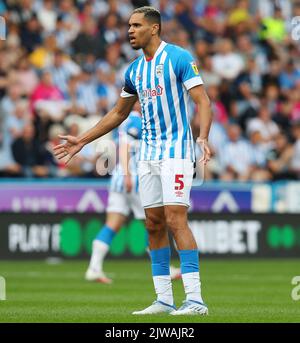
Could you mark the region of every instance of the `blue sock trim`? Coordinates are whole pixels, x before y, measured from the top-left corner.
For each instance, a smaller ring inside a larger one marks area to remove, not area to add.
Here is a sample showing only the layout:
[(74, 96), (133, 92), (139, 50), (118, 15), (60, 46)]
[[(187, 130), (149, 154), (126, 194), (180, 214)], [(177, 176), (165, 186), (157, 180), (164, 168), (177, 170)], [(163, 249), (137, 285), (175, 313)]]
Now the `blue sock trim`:
[(146, 247), (149, 247), (149, 235), (147, 230), (146, 228), (145, 235), (145, 239)]
[(116, 232), (109, 227), (105, 225), (104, 225), (101, 230), (97, 235), (95, 239), (103, 242), (107, 244), (108, 245), (110, 245), (116, 233)]
[(152, 250), (151, 249), (150, 253), (152, 265), (152, 274), (153, 276), (166, 275), (170, 275), (170, 255), (171, 253), (170, 248), (169, 246), (164, 248)]
[(181, 271), (182, 274), (195, 272), (199, 272), (199, 263), (198, 250), (178, 250), (179, 255), (180, 259), (180, 263)]

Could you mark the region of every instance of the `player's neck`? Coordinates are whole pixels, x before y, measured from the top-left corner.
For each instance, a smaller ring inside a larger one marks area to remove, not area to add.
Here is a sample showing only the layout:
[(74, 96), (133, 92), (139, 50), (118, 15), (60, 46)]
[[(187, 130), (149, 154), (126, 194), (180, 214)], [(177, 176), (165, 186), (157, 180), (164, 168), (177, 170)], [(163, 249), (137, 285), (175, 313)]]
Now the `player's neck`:
[(154, 56), (162, 41), (158, 36), (157, 39), (153, 39), (143, 50), (144, 55), (147, 61), (150, 61)]

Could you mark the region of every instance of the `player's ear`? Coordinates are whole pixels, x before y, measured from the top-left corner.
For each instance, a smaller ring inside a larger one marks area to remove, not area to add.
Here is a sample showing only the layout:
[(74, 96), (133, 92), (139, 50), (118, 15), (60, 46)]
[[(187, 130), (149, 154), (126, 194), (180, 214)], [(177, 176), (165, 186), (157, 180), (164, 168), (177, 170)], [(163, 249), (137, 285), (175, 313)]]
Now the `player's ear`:
[(152, 35), (159, 35), (159, 33), (160, 25), (156, 23), (152, 25)]

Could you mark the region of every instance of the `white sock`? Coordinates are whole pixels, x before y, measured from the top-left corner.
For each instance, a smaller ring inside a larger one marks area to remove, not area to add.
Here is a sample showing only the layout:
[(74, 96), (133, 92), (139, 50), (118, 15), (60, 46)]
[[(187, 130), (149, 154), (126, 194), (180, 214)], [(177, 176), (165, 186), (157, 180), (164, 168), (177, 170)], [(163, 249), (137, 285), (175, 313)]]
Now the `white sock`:
[(90, 260), (89, 268), (95, 271), (95, 272), (99, 272), (103, 270), (103, 261), (109, 250), (109, 245), (108, 245), (102, 241), (96, 240), (93, 241), (92, 254)]
[(174, 305), (173, 293), (172, 288), (172, 284), (170, 275), (160, 275), (158, 276), (153, 276), (153, 280), (156, 294), (157, 294), (157, 300), (161, 301), (169, 305)]
[(189, 273), (186, 273), (182, 274), (182, 278), (184, 286), (184, 288), (186, 296), (186, 300), (194, 300), (203, 303), (203, 300), (201, 294), (201, 285), (199, 272), (193, 272)]

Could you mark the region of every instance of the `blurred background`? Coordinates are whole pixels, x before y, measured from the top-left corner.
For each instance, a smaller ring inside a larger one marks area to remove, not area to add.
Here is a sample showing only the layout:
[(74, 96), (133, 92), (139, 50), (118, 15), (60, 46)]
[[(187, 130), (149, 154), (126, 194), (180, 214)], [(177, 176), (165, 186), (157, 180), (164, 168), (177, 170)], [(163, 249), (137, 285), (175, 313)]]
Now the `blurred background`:
[[(100, 151), (96, 149), (97, 142), (83, 149), (68, 166), (55, 160), (51, 148), (58, 143), (58, 134), (76, 135), (92, 126), (114, 105), (123, 85), (124, 73), (129, 63), (142, 52), (132, 50), (127, 40), (128, 20), (133, 8), (151, 4), (160, 10), (163, 21), (162, 39), (181, 46), (194, 54), (212, 104), (214, 118), (209, 140), (214, 155), (206, 170), (204, 184), (197, 188), (197, 179), (192, 194), (191, 225), (202, 251), (209, 254), (288, 255), (300, 255), (300, 228), (294, 216), (300, 209), (300, 1), (276, 0), (178, 0), (147, 1), (113, 0), (9, 0), (0, 2), (0, 14), (6, 21), (6, 36), (0, 43), (0, 192), (1, 230), (0, 257), (12, 258), (60, 255), (62, 247), (60, 229), (62, 221), (67, 220), (66, 226), (77, 227), (83, 236), (74, 234), (78, 246), (64, 248), (65, 256), (78, 256), (89, 253), (91, 238), (104, 219), (110, 175), (105, 170), (105, 163), (99, 163)], [(126, 255), (144, 256), (144, 241), (131, 243), (131, 230), (122, 247), (116, 242), (115, 255)], [(103, 150), (113, 142), (117, 144), (117, 131), (104, 136)], [(191, 120), (194, 136), (199, 133), (199, 119), (192, 115)], [(36, 234), (37, 244), (30, 243), (32, 229)], [(239, 219), (240, 230), (232, 226), (234, 217)], [(205, 219), (216, 220), (209, 231)], [(225, 216), (229, 213), (236, 213), (230, 220)], [(191, 114), (197, 113), (191, 103)], [(257, 224), (248, 225), (251, 219)], [(238, 231), (238, 238), (231, 233)]]

